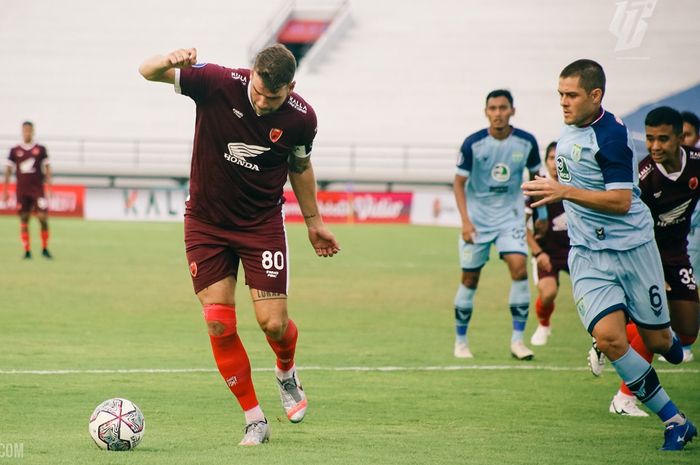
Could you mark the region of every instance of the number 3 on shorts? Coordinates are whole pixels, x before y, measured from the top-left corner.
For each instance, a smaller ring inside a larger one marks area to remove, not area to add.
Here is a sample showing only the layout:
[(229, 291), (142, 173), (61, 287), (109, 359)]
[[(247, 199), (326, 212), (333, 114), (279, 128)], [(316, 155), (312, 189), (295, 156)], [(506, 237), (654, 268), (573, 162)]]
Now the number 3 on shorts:
[(284, 254), (280, 251), (272, 252), (268, 250), (263, 252), (262, 257), (262, 265), (265, 270), (269, 270), (273, 268), (273, 267), (277, 270), (284, 270), (285, 259)]

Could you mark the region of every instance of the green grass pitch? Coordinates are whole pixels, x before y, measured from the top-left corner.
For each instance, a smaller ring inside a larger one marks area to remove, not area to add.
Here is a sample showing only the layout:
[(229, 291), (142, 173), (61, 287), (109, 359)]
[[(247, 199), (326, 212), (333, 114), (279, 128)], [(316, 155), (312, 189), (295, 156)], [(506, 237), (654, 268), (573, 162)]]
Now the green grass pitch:
[[(237, 448), (244, 424), (238, 407), (215, 368), (198, 302), (192, 292), (180, 224), (93, 222), (51, 219), (53, 262), (39, 255), (37, 221), (31, 223), (35, 259), (22, 261), (17, 217), (2, 217), (0, 225), (0, 464), (388, 464), (700, 464), (700, 440), (680, 453), (659, 453), (664, 433), (658, 418), (621, 418), (608, 413), (608, 404), (619, 382), (609, 365), (601, 378), (591, 376), (584, 361), (590, 340), (573, 309), (569, 280), (564, 276), (549, 346), (535, 349), (535, 361), (518, 363), (509, 356), (510, 318), (507, 302), (510, 281), (504, 264), (494, 257), (483, 272), (469, 335), (475, 360), (464, 362), (453, 358), (453, 298), (459, 275), (455, 229), (400, 226), (334, 226), (344, 250), (332, 259), (315, 258), (302, 225), (288, 226), (292, 265), (290, 312), (301, 330), (296, 361), (311, 404), (305, 421), (293, 426), (283, 416), (272, 372), (274, 357), (254, 320), (247, 288), (238, 286), (239, 330), (251, 359), (258, 396), (272, 426), (271, 443), (259, 448)], [(98, 402), (119, 395), (139, 404), (147, 421), (145, 439), (134, 452), (109, 453), (96, 449), (87, 431), (87, 419)], [(656, 363), (663, 384), (677, 404), (695, 421), (700, 423), (700, 365), (697, 361), (677, 368)], [(203, 368), (200, 372), (115, 372), (119, 370)], [(79, 370), (68, 374), (7, 373), (13, 370)], [(22, 457), (1, 456), (8, 446), (22, 445)], [(526, 332), (527, 341), (537, 325), (532, 314)], [(400, 367), (381, 372), (378, 367)]]

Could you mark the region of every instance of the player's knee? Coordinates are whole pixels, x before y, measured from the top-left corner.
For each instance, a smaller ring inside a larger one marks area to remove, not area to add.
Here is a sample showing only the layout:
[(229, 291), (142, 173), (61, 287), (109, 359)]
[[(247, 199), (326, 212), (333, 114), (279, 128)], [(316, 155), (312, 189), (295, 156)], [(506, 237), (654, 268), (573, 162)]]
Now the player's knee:
[(618, 335), (605, 334), (596, 336), (596, 342), (597, 348), (601, 351), (611, 360), (616, 360), (625, 354), (628, 347), (628, 343), (626, 337), (621, 337)]
[(274, 340), (278, 340), (282, 338), (287, 328), (288, 322), (286, 318), (271, 317), (259, 322), (261, 328), (266, 335), (268, 337)]
[(516, 268), (511, 271), (511, 276), (512, 280), (517, 281), (527, 280), (528, 276), (527, 275), (527, 269), (524, 265), (521, 269), (521, 267)]
[(479, 281), (479, 276), (477, 275), (467, 275), (462, 277), (462, 284), (467, 288), (472, 289), (476, 289)]
[(203, 311), (208, 330), (209, 335), (216, 337), (223, 337), (235, 335), (237, 332), (237, 324), (235, 311), (235, 307), (229, 305), (215, 304), (208, 305), (205, 305)]
[(645, 344), (649, 350), (655, 353), (659, 353), (663, 354), (667, 352), (671, 347), (673, 343), (673, 336), (670, 330), (664, 331), (657, 331), (652, 334), (651, 337), (647, 336), (644, 340)]

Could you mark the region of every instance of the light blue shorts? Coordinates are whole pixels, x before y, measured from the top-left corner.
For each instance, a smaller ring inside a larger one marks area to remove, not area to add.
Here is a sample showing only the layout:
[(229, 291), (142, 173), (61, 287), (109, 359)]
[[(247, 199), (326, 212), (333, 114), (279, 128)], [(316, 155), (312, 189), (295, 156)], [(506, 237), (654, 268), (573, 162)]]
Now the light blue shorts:
[(700, 273), (700, 228), (691, 228), (690, 232), (687, 239), (688, 241), (688, 252), (691, 264), (691, 265), (696, 273)]
[(576, 308), (584, 325), (590, 334), (600, 319), (617, 310), (624, 310), (631, 320), (642, 328), (655, 329), (670, 327), (669, 312), (664, 283), (663, 269), (659, 253), (654, 240), (625, 252), (608, 250), (596, 251), (578, 246), (571, 247), (568, 261), (573, 285), (573, 291)]
[(510, 226), (497, 231), (479, 234), (477, 238), (478, 243), (473, 244), (465, 242), (460, 235), (458, 244), (461, 267), (463, 271), (475, 271), (481, 269), (489, 259), (491, 246), (494, 242), (501, 258), (506, 254), (515, 253), (522, 254), (527, 256), (527, 246), (525, 237), (525, 224)]

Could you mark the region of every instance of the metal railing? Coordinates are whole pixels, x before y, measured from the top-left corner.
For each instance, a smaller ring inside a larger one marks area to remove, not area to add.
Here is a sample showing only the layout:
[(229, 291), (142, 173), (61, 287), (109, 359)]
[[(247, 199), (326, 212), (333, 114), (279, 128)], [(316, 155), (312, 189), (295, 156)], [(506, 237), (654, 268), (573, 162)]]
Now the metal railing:
[[(192, 142), (183, 140), (149, 139), (128, 139), (85, 137), (49, 137), (37, 141), (47, 147), (53, 172), (56, 176), (79, 177), (175, 179), (182, 184), (189, 178)], [(313, 157), (314, 170), (320, 183), (325, 184), (333, 182), (431, 184), (444, 184), (452, 182), (457, 152), (457, 147), (444, 145), (353, 143), (319, 143), (314, 146)], [(18, 143), (16, 138), (0, 135), (0, 154), (7, 154), (10, 148)]]

